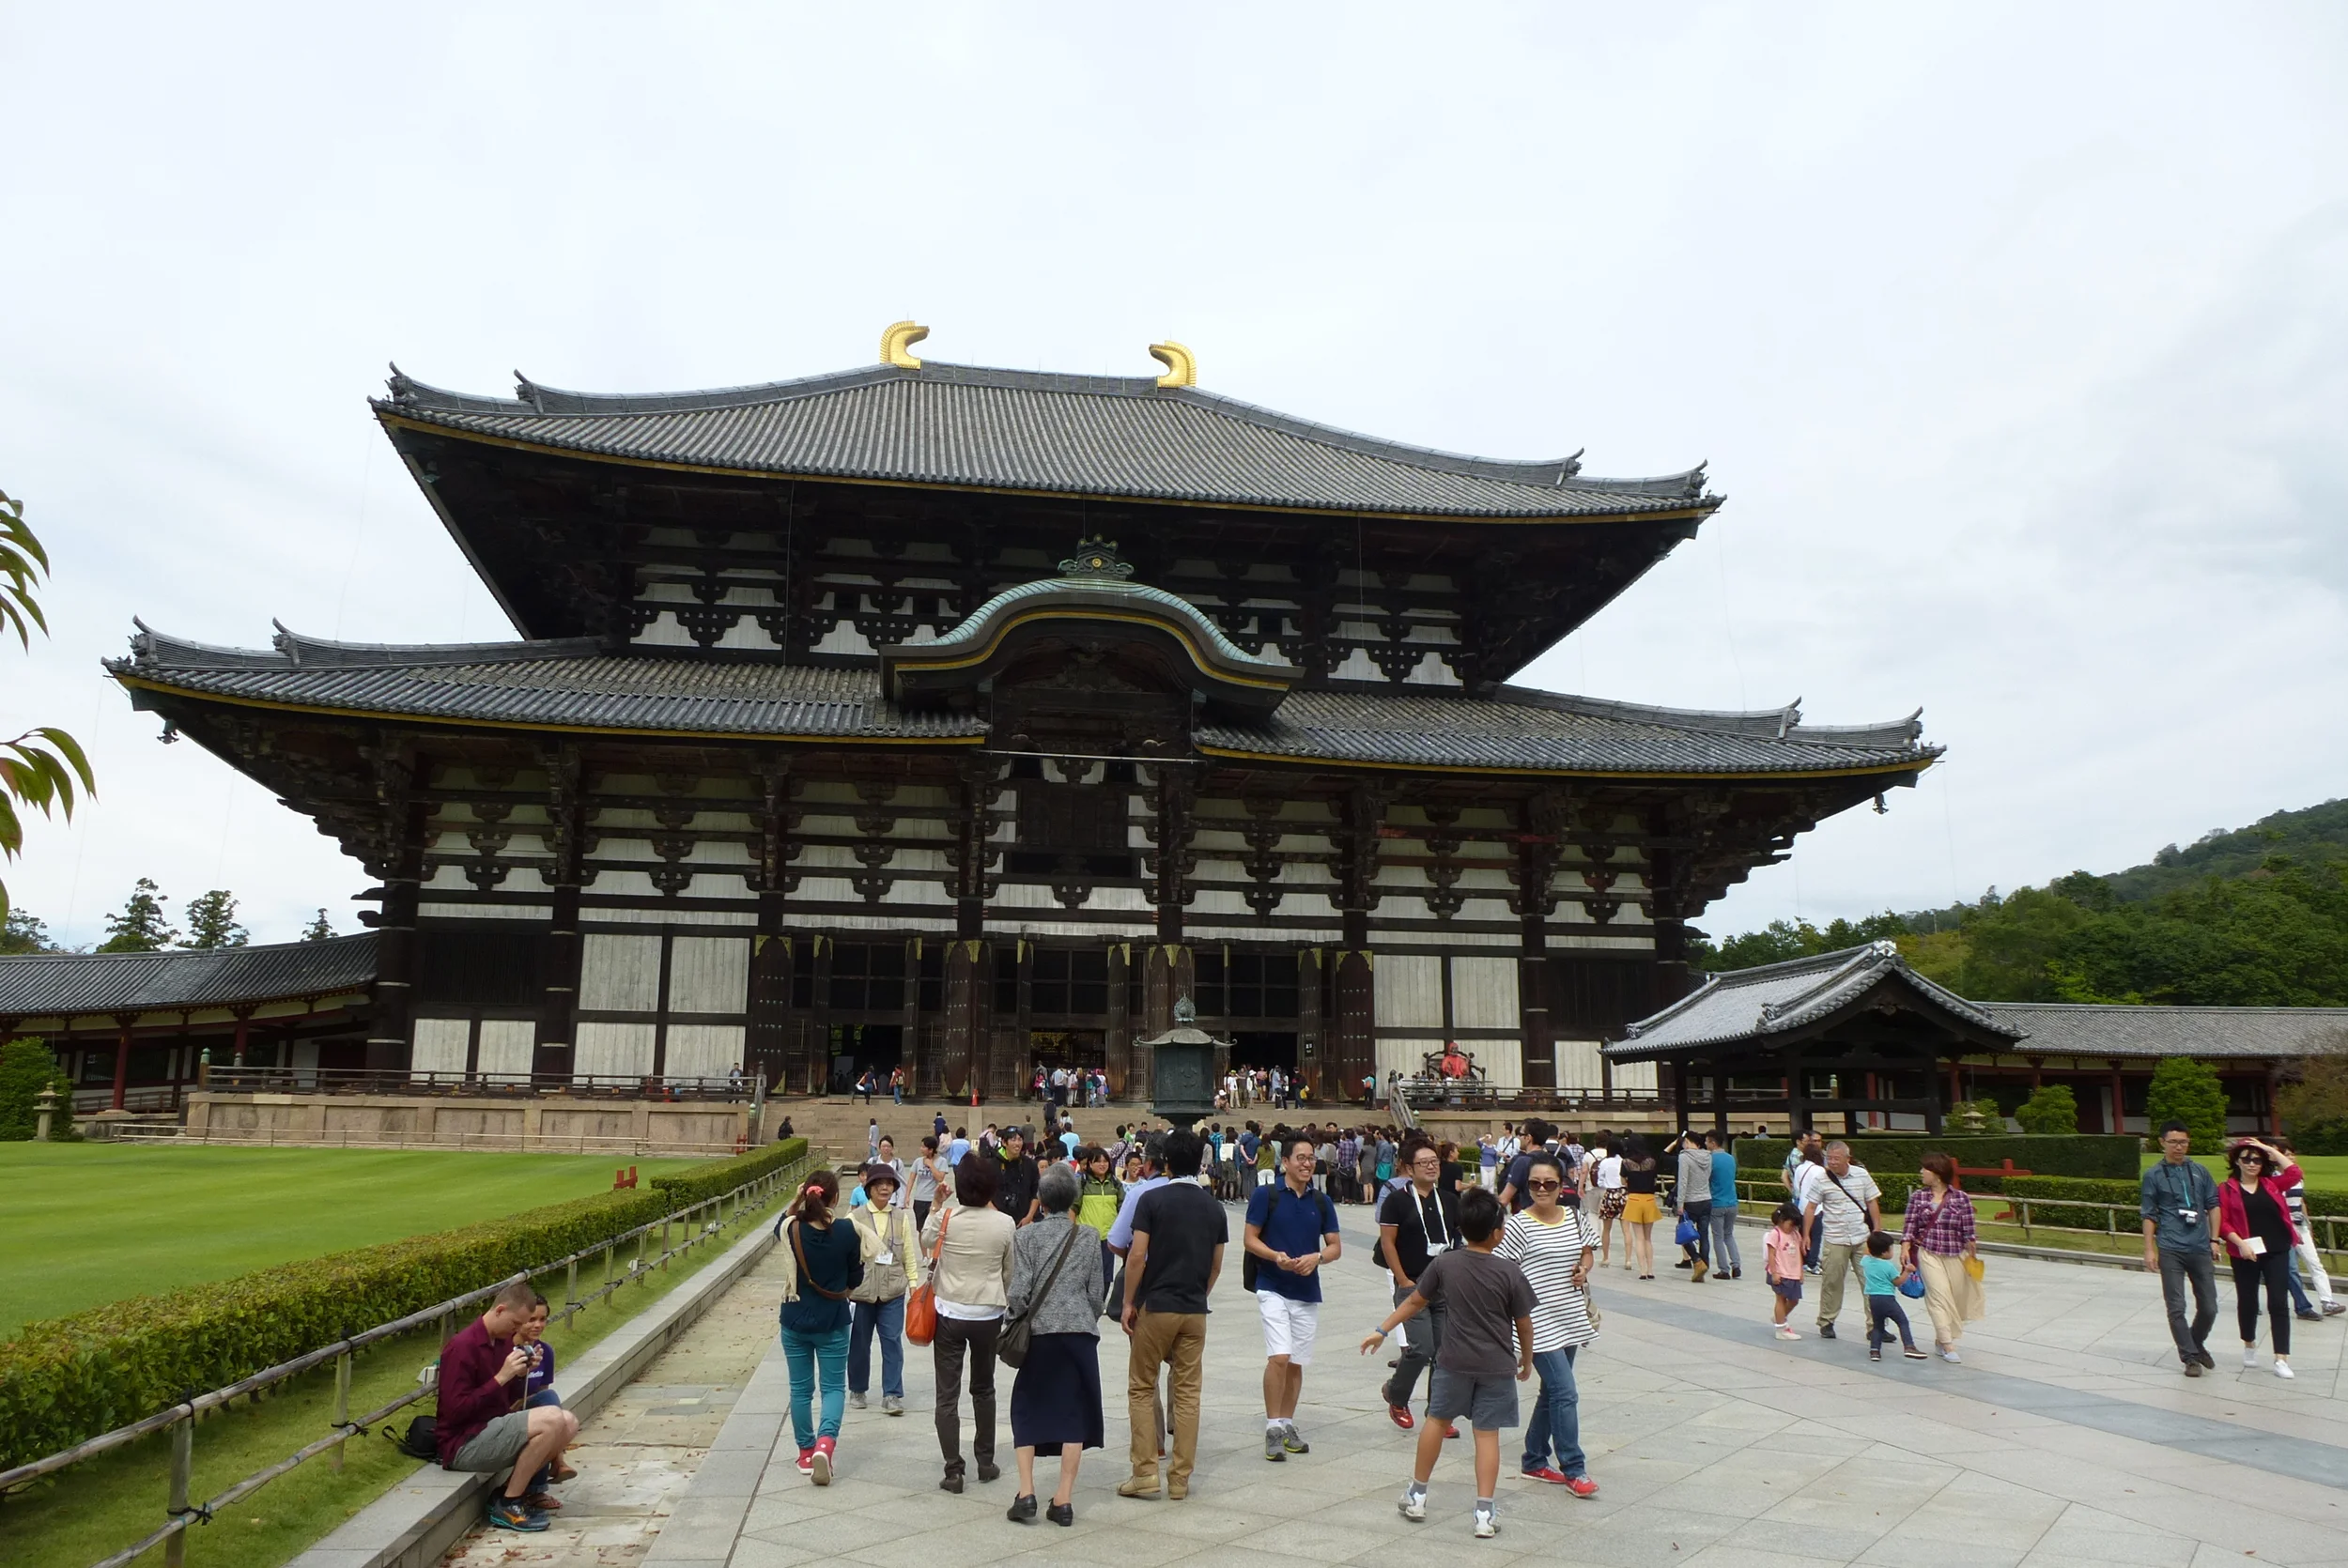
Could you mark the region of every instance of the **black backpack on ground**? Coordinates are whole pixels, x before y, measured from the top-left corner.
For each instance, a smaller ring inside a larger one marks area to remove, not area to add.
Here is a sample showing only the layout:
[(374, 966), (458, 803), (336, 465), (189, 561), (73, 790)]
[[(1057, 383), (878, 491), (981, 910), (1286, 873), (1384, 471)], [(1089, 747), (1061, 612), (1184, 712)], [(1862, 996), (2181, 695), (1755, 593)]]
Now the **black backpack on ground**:
[(381, 1430), (385, 1437), (394, 1442), (399, 1453), (409, 1457), (421, 1460), (437, 1460), (436, 1433), (437, 1426), (436, 1418), (429, 1416), (419, 1416), (410, 1421), (404, 1436), (396, 1435), (388, 1422)]

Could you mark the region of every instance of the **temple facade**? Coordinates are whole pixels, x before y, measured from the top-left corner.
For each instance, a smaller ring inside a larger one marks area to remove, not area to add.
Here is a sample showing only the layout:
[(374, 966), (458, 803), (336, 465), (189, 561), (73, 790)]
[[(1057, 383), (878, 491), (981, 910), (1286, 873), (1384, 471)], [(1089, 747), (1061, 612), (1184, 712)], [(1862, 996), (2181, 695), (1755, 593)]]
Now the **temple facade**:
[(136, 705), (279, 794), (367, 869), (378, 968), (361, 1021), (321, 1065), (577, 1082), (725, 1077), (737, 1065), (785, 1093), (827, 1089), (901, 1064), (923, 1096), (1013, 1096), (1040, 1065), (1104, 1066), (1116, 1092), (1147, 1093), (1146, 1047), (1184, 996), (1244, 1062), (1282, 1066), (1326, 1101), (1459, 1040), (1491, 1084), (1595, 1099), (1655, 1092), (1652, 1064), (1609, 1062), (1598, 1042), (1686, 992), (1688, 922), (1821, 819), (1912, 782), (1936, 757), (1915, 721), (1822, 729), (1791, 709), (1723, 714), (1637, 706), (1512, 685), (1511, 676), (1618, 595), (1718, 510), (1701, 469), (1639, 481), (1591, 478), (1576, 460), (1494, 461), (1373, 439), (1201, 392), (1188, 350), (1159, 345), (1160, 377), (1072, 377), (921, 362), (902, 322), (872, 367), (770, 385), (656, 397), (568, 393), (523, 380), (511, 399), (456, 395), (395, 374), (373, 412), (407, 469), (516, 628), (517, 640), (461, 646), (354, 646), (280, 630), (268, 650), (216, 649), (140, 627), (131, 656), (108, 667)]

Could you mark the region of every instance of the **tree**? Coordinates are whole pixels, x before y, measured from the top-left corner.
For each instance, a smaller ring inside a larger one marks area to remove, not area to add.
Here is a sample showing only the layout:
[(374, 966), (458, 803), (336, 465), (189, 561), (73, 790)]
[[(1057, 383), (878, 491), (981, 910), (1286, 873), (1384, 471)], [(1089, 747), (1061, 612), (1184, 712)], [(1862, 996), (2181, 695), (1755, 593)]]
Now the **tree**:
[(2015, 1113), (2015, 1119), (2019, 1122), (2026, 1133), (2036, 1135), (2070, 1135), (2078, 1132), (2078, 1107), (2073, 1091), (2065, 1084), (2044, 1084), (2031, 1095)]
[(58, 1072), (52, 1052), (39, 1039), (17, 1039), (0, 1048), (0, 1141), (30, 1141), (37, 1131), (38, 1097), (44, 1086), (59, 1090), (58, 1102), (66, 1126), (70, 1129), (70, 1095), (69, 1082)]
[(317, 910), (316, 918), (304, 928), (300, 937), (303, 941), (317, 941), (332, 939), (337, 934), (329, 921), (326, 910), (322, 907)]
[(27, 955), (52, 952), (55, 949), (44, 922), (26, 910), (11, 908), (0, 919), (0, 955)]
[(159, 951), (177, 941), (180, 932), (167, 926), (161, 891), (152, 880), (143, 877), (138, 878), (122, 912), (105, 916), (108, 937), (96, 950), (103, 953)]
[(2155, 1130), (2168, 1120), (2181, 1120), (2188, 1128), (2195, 1152), (2214, 1153), (2225, 1147), (2227, 1096), (2215, 1069), (2207, 1064), (2186, 1057), (2169, 1057), (2159, 1061), (2149, 1086), (2146, 1106), (2150, 1127)]
[(238, 901), (228, 890), (214, 889), (188, 901), (185, 913), (190, 927), (188, 938), (180, 945), (188, 948), (206, 950), (244, 946), (249, 942), (249, 930), (234, 918)]
[[(76, 785), (84, 798), (94, 794), (94, 776), (79, 744), (65, 730), (53, 727), (36, 727), (0, 743), (0, 857), (14, 859), (21, 855), (23, 838), (23, 807), (38, 809), (46, 817), (54, 811), (70, 821), (76, 802)], [(0, 631), (13, 630), (28, 652), (30, 632), (37, 627), (47, 635), (46, 622), (35, 592), (50, 567), (45, 550), (23, 518), (23, 503), (0, 492)], [(6, 883), (0, 880), (0, 917), (5, 917), (9, 907)]]
[(2348, 1026), (2332, 1032), (2322, 1050), (2301, 1060), (2278, 1094), (2278, 1111), (2298, 1151), (2305, 1154), (2335, 1154), (2348, 1152)]

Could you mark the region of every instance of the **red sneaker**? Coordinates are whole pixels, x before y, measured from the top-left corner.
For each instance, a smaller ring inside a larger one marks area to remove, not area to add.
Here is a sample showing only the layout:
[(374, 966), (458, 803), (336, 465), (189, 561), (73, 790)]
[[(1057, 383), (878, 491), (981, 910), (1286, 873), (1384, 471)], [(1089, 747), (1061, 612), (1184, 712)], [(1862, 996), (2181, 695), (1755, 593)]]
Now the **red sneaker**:
[(1599, 1490), (1598, 1483), (1585, 1475), (1566, 1478), (1565, 1483), (1569, 1491), (1578, 1498), (1588, 1499), (1596, 1496)]
[(833, 1458), (836, 1447), (835, 1439), (829, 1437), (820, 1437), (810, 1456), (811, 1480), (819, 1486), (829, 1484), (833, 1472)]
[(1457, 1439), (1460, 1435), (1455, 1424), (1446, 1422), (1444, 1436), (1446, 1439)]
[(1390, 1420), (1398, 1428), (1407, 1431), (1413, 1429), (1416, 1422), (1411, 1411), (1405, 1407), (1389, 1405), (1386, 1409)]
[(812, 1460), (815, 1450), (811, 1448), (799, 1451), (795, 1466), (800, 1474), (807, 1475), (811, 1474)]
[(1568, 1479), (1563, 1473), (1549, 1466), (1537, 1467), (1521, 1470), (1523, 1479), (1552, 1484), (1568, 1484)]

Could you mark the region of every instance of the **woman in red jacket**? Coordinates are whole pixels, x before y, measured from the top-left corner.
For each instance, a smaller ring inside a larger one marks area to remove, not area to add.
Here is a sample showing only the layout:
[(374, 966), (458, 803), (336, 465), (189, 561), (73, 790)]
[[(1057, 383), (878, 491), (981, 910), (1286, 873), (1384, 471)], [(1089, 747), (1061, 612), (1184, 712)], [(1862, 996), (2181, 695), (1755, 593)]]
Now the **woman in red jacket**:
[(2231, 1256), (2245, 1368), (2254, 1367), (2259, 1293), (2263, 1284), (2270, 1322), (2275, 1375), (2287, 1380), (2294, 1376), (2288, 1364), (2292, 1314), (2285, 1278), (2296, 1243), (2288, 1210), (2287, 1189), (2303, 1179), (2299, 1167), (2263, 1142), (2247, 1138), (2232, 1146), (2225, 1155), (2231, 1177), (2219, 1184), (2219, 1234)]

